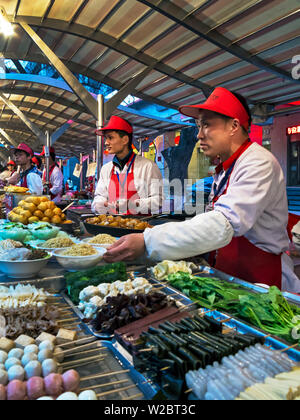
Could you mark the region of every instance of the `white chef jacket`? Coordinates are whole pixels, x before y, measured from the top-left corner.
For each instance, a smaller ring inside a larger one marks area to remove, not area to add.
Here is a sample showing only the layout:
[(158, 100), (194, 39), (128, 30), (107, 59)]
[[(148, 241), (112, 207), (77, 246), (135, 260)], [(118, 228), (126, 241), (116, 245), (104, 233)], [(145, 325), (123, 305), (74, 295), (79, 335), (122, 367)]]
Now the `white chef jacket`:
[[(282, 253), (282, 290), (294, 292), (300, 292), (300, 281), (293, 271), (293, 263), (285, 252), (289, 246), (289, 239), (286, 229), (288, 221), (288, 210), (285, 179), (280, 165), (272, 153), (256, 143), (252, 143), (244, 153), (238, 158), (232, 171), (228, 188), (226, 194), (222, 195), (215, 204), (213, 211), (199, 215), (188, 221), (158, 226), (150, 230), (146, 230), (144, 235), (147, 252), (150, 257), (158, 260), (187, 258), (224, 247), (231, 242), (232, 237), (245, 236), (251, 243), (265, 251), (277, 254)], [(218, 187), (226, 172), (222, 171), (213, 178)], [(210, 200), (212, 200), (214, 194), (212, 189)]]
[[(40, 195), (44, 194), (43, 193), (43, 185), (41, 177), (37, 172), (33, 171), (33, 172), (28, 173), (27, 178), (27, 186), (31, 194)], [(16, 185), (21, 186), (21, 181)]]
[[(150, 209), (152, 214), (157, 213), (162, 206), (163, 197), (162, 176), (158, 167), (154, 162), (139, 155), (137, 155), (134, 162), (134, 167), (133, 171), (136, 190), (140, 198), (136, 200), (139, 206), (135, 210), (141, 214), (148, 214)], [(121, 171), (113, 162), (109, 162), (102, 167), (100, 174), (100, 178), (97, 184), (94, 200), (92, 204), (92, 211), (98, 214), (106, 214), (109, 208), (104, 206), (104, 203), (109, 200), (109, 186), (113, 167), (114, 165), (115, 172), (121, 174), (127, 174), (128, 167), (127, 163)], [(120, 210), (125, 206), (120, 199)]]
[[(50, 193), (56, 197), (53, 200), (53, 202), (58, 203), (61, 201), (62, 196), (63, 192), (63, 188), (64, 178), (62, 172), (58, 166), (55, 166), (55, 167), (52, 172), (50, 178), (50, 182), (52, 186), (51, 190), (50, 188)], [(43, 175), (43, 179), (44, 179), (45, 171), (44, 169)]]

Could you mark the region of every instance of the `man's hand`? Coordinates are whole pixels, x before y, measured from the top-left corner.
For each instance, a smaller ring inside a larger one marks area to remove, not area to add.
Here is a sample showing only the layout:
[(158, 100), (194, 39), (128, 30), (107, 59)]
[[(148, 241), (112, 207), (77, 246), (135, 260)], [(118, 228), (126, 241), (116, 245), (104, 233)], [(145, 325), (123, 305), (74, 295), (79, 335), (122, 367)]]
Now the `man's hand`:
[(122, 238), (109, 248), (108, 248), (107, 252), (103, 257), (105, 261), (110, 263), (114, 262), (125, 261), (131, 261), (135, 260), (140, 257), (145, 253), (146, 247), (145, 249), (144, 234), (131, 234), (122, 237)]

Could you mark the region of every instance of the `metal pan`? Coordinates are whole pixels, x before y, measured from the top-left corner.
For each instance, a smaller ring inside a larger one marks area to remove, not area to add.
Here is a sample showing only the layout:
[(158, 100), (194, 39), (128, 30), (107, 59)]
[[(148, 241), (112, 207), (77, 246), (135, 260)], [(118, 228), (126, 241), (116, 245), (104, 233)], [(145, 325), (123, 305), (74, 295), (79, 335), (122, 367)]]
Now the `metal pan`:
[[(145, 230), (129, 229), (121, 228), (105, 226), (101, 226), (90, 224), (86, 220), (92, 217), (90, 216), (86, 217), (82, 217), (81, 219), (88, 233), (92, 235), (104, 234), (108, 234), (115, 237), (119, 237), (134, 233), (143, 233)], [(185, 220), (185, 216), (179, 215), (162, 214), (160, 215), (155, 215), (147, 217), (139, 215), (125, 216), (120, 216), (126, 218), (130, 218), (143, 219), (143, 221), (147, 221), (150, 225), (155, 226), (171, 222), (179, 222)]]
[[(105, 226), (94, 225), (85, 221), (90, 218), (92, 217), (89, 216), (87, 217), (82, 217), (81, 219), (88, 233), (92, 235), (105, 234), (112, 235), (110, 236), (117, 237), (121, 237), (129, 234), (136, 233), (143, 233), (144, 231), (145, 230), (131, 229), (121, 228)], [(140, 217), (133, 216), (125, 216), (123, 217), (130, 218), (139, 218)], [(140, 216), (141, 219), (143, 217), (141, 216)]]

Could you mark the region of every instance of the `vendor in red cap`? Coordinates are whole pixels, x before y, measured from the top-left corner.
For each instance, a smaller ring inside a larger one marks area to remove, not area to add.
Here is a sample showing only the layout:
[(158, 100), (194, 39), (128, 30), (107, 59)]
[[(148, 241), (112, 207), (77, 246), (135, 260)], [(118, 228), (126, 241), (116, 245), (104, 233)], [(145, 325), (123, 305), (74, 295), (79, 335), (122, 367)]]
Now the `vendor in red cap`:
[[(49, 176), (50, 184), (49, 186), (50, 190), (51, 200), (57, 204), (60, 202), (63, 194), (63, 186), (64, 178), (62, 173), (59, 167), (56, 162), (56, 155), (54, 147), (50, 147), (49, 168)], [(42, 152), (40, 156), (42, 160), (45, 167), (45, 157), (46, 151), (44, 146)], [(44, 169), (42, 177), (45, 186), (46, 180), (46, 169)]]
[(0, 174), (0, 180), (2, 181), (6, 181), (13, 175), (16, 170), (16, 164), (13, 160), (9, 160), (7, 163), (5, 170)]
[(36, 167), (32, 163), (32, 158), (34, 154), (33, 150), (25, 143), (21, 143), (17, 148), (13, 150), (14, 160), (16, 165), (20, 167), (20, 173), (18, 172), (14, 173), (8, 181), (11, 184), (20, 186), (29, 189), (30, 194), (42, 195), (43, 191), (43, 187), (41, 178)]
[(131, 124), (124, 119), (117, 116), (112, 116), (107, 125), (97, 132), (105, 136), (105, 146), (109, 154), (114, 155), (113, 160), (102, 167), (99, 180), (96, 188), (94, 200), (92, 204), (92, 210), (98, 214), (106, 214), (106, 213), (130, 215), (131, 214), (149, 214), (158, 213), (162, 203), (162, 190), (161, 185), (162, 177), (158, 166), (153, 162), (133, 152), (132, 147), (133, 130)]
[(228, 274), (252, 283), (264, 283), (270, 286), (275, 285), (284, 290), (300, 293), (300, 281), (294, 273), (292, 263), (286, 252), (289, 246), (289, 241), (287, 232), (288, 214), (285, 179), (281, 168), (274, 155), (261, 146), (249, 140), (248, 132), (251, 121), (251, 115), (245, 99), (219, 86), (211, 95), (204, 104), (180, 107), (180, 112), (195, 119), (199, 128), (198, 137), (203, 154), (209, 158), (221, 157), (221, 162), (217, 167), (206, 213), (200, 214), (185, 222), (165, 224), (147, 230), (143, 233), (125, 236), (110, 248), (104, 258), (110, 262), (128, 259), (135, 259), (144, 253), (155, 261), (170, 260), (178, 260), (208, 253), (210, 252), (211, 264), (216, 268)]

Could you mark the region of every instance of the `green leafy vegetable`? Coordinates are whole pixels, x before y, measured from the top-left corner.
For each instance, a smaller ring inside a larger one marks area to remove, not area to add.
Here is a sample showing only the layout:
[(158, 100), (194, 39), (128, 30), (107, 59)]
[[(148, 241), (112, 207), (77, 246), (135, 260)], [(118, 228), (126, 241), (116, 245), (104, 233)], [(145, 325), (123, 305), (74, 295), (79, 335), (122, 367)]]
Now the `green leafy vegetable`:
[(102, 283), (111, 283), (118, 280), (122, 281), (126, 281), (128, 276), (127, 275), (126, 267), (125, 263), (119, 262), (121, 263), (106, 264), (108, 265), (92, 268), (85, 271), (78, 271), (73, 273), (69, 273), (65, 274), (67, 292), (71, 300), (77, 305), (79, 302), (79, 295), (82, 290), (88, 286), (97, 286)]
[(212, 309), (222, 310), (236, 317), (243, 319), (252, 324), (269, 333), (285, 339), (290, 342), (295, 342), (300, 341), (292, 337), (292, 331), (297, 329), (297, 319), (300, 323), (300, 308), (289, 303), (284, 297), (278, 288), (274, 286), (270, 287), (267, 293), (259, 294), (237, 284), (210, 277), (195, 277), (186, 273), (180, 272), (168, 276), (167, 281), (174, 287), (180, 290), (200, 305), (207, 308)]

